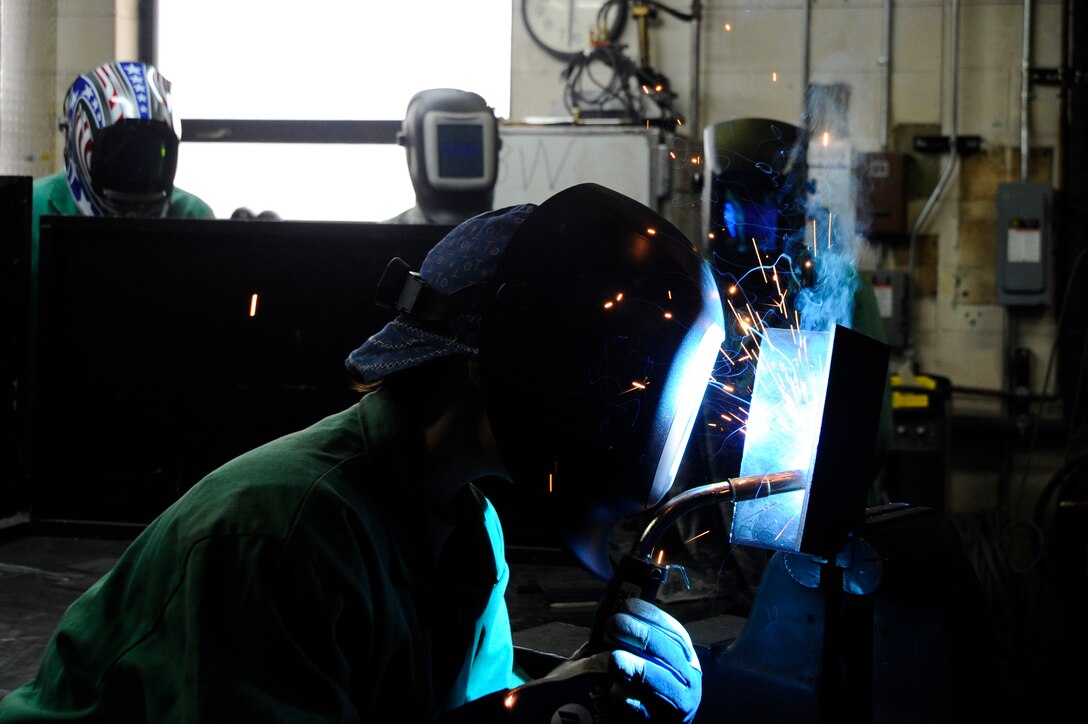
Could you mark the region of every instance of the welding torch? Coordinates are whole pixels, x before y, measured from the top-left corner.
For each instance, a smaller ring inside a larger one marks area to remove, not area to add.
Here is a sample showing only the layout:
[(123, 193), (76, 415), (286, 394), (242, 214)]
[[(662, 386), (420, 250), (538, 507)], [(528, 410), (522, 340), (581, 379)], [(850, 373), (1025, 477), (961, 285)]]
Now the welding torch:
[(653, 553), (663, 533), (682, 516), (697, 508), (720, 502), (734, 503), (804, 489), (805, 481), (802, 471), (795, 470), (768, 474), (737, 477), (692, 488), (668, 500), (646, 527), (630, 553), (623, 558), (608, 585), (594, 615), (589, 640), (590, 653), (605, 650), (604, 634), (607, 621), (617, 611), (624, 600), (633, 596), (653, 604), (662, 585), (667, 581), (670, 570), (677, 569), (687, 582), (686, 573), (682, 567), (653, 561)]

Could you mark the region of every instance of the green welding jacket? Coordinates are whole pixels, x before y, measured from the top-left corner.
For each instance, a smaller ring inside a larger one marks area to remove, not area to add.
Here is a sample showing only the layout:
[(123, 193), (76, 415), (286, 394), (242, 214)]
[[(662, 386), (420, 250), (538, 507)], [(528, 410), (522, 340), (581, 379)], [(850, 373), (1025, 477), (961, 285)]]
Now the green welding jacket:
[(490, 502), (470, 484), (455, 501), (454, 530), (437, 561), (422, 517), (419, 467), (424, 455), (419, 433), (408, 434), (400, 407), (379, 389), (345, 411), (244, 454), (208, 475), (146, 528), (105, 575), (69, 608), (52, 636), (36, 678), (0, 701), (0, 722), (47, 721), (186, 722), (332, 722), (429, 720), (485, 695), (523, 683), (514, 655), (504, 595), (509, 576), (498, 517)]

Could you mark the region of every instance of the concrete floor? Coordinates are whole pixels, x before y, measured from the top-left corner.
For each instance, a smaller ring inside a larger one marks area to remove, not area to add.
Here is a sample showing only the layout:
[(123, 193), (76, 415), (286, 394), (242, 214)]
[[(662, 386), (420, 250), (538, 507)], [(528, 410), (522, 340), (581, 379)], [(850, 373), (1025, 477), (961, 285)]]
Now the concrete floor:
[(33, 678), (40, 658), (53, 629), (68, 606), (98, 579), (109, 570), (128, 544), (126, 540), (23, 535), (13, 528), (23, 521), (8, 519), (0, 543), (0, 698)]

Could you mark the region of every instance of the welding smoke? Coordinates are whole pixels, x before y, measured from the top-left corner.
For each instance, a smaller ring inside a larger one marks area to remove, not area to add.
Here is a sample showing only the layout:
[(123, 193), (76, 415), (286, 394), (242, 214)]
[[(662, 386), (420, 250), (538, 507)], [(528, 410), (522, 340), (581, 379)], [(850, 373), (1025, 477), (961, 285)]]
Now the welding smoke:
[(855, 266), (856, 254), (850, 252), (850, 244), (843, 240), (841, 231), (837, 231), (834, 216), (830, 214), (830, 229), (827, 211), (820, 209), (824, 217), (822, 226), (819, 219), (814, 219), (817, 234), (826, 239), (831, 238), (831, 246), (821, 251), (801, 263), (813, 265), (810, 284), (800, 289), (797, 294), (795, 304), (802, 330), (831, 331), (836, 324), (853, 328), (854, 297), (860, 280)]
[(852, 152), (848, 139), (834, 137), (829, 133), (814, 133), (808, 145), (809, 194), (807, 200), (804, 257), (800, 262), (807, 284), (798, 291), (795, 302), (802, 330), (829, 331), (837, 324), (853, 328), (854, 298), (859, 282), (856, 264), (860, 240), (856, 232), (854, 175), (852, 171)]

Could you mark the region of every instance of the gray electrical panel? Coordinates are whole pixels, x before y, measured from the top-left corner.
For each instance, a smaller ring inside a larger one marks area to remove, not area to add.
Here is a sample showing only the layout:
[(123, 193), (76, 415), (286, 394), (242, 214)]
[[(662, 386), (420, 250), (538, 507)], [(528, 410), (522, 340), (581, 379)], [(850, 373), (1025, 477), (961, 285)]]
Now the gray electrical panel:
[(999, 304), (1014, 306), (1035, 306), (1048, 304), (1052, 266), (1052, 235), (1051, 222), (1052, 190), (1049, 184), (1033, 181), (1004, 182), (998, 185), (997, 200), (998, 257), (997, 262), (997, 298)]

